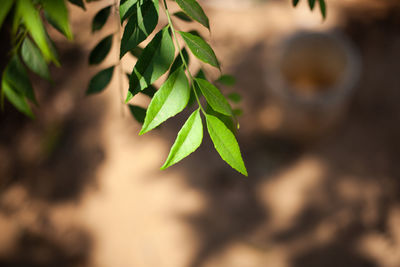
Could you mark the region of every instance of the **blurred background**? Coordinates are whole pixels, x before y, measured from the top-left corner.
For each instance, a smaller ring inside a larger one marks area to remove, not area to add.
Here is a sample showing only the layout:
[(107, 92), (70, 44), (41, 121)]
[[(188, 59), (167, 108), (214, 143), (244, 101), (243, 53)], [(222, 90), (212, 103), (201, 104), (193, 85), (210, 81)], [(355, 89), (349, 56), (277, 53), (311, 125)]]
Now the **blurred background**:
[[(188, 112), (173, 118), (157, 131), (138, 137), (140, 126), (121, 105), (119, 87), (127, 88), (127, 79), (120, 83), (116, 75), (107, 91), (96, 96), (84, 97), (88, 82), (99, 69), (87, 67), (89, 51), (105, 36), (116, 31), (117, 18), (110, 18), (105, 29), (92, 35), (90, 31), (91, 20), (98, 10), (112, 2), (106, 0), (87, 4), (88, 12), (69, 5), (74, 42), (67, 42), (56, 31), (51, 31), (60, 53), (62, 68), (52, 68), (53, 84), (32, 76), (40, 105), (36, 110), (37, 120), (27, 119), (7, 104), (0, 116), (0, 266), (231, 267), (306, 267), (369, 266), (400, 267), (400, 169), (398, 161), (400, 152), (400, 3), (396, 0), (327, 0), (327, 18), (324, 22), (317, 7), (312, 13), (304, 0), (294, 9), (289, 0), (200, 0), (210, 19), (211, 34), (193, 24), (178, 26), (184, 29), (198, 28), (211, 44), (220, 60), (223, 72), (233, 74), (237, 80), (235, 87), (221, 88), (224, 93), (237, 92), (242, 95), (239, 141), (249, 174), (248, 179), (235, 172), (219, 158), (207, 134), (201, 147), (187, 159), (165, 171), (159, 170)], [(117, 41), (102, 67), (109, 66), (117, 61)], [(126, 71), (131, 70), (135, 60), (127, 58), (122, 65)], [(136, 97), (136, 104), (145, 105), (150, 101), (144, 97)], [(2, 62), (8, 45), (2, 34)], [(209, 78), (217, 78), (218, 72), (208, 69)]]

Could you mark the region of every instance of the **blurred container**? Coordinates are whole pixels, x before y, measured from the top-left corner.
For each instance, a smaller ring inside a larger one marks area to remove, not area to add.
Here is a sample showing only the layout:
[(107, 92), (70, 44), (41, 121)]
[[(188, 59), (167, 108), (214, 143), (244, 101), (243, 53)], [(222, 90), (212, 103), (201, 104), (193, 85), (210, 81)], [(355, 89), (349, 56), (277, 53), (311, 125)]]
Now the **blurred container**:
[(346, 37), (336, 33), (318, 32), (297, 32), (268, 50), (266, 70), (267, 83), (270, 90), (275, 112), (280, 114), (280, 122), (274, 130), (284, 135), (298, 139), (311, 138), (324, 134), (336, 124), (346, 109), (352, 92), (359, 78), (361, 66), (360, 59), (357, 51)]

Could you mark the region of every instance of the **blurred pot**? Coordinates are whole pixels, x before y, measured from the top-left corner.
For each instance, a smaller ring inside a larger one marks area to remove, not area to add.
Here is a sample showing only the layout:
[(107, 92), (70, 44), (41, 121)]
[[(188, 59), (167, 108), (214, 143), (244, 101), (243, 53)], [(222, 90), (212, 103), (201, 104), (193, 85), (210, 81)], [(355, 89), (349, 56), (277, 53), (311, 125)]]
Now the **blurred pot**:
[[(346, 109), (352, 92), (359, 78), (361, 66), (360, 58), (357, 51), (346, 37), (336, 33), (318, 32), (298, 32), (288, 37), (274, 47), (268, 49), (266, 72), (266, 79), (272, 98), (270, 102), (274, 108), (268, 107), (281, 117), (274, 130), (284, 135), (301, 139), (319, 136), (332, 129)], [(268, 127), (268, 114), (263, 114), (266, 121), (262, 122)]]

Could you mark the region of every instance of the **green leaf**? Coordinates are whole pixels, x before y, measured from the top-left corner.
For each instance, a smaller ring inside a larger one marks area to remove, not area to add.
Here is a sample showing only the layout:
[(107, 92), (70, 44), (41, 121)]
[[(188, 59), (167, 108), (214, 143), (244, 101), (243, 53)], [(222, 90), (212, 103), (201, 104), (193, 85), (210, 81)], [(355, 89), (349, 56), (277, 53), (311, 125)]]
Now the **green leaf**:
[(151, 42), (146, 47), (137, 62), (130, 77), (128, 95), (126, 101), (127, 102), (135, 95), (142, 90), (146, 88), (155, 81), (168, 70), (174, 59), (175, 48), (167, 26), (157, 33)]
[(206, 98), (207, 102), (212, 108), (215, 111), (225, 115), (230, 116), (232, 115), (231, 109), (229, 104), (218, 88), (206, 80), (199, 78), (195, 78), (195, 83), (200, 89), (205, 98)]
[(208, 132), (217, 151), (220, 155), (223, 160), (227, 162), (230, 166), (247, 177), (248, 174), (242, 158), (239, 146), (235, 137), (231, 131), (226, 127), (224, 123), (220, 121), (217, 117), (207, 114), (206, 115), (206, 119)]
[(16, 17), (20, 17), (23, 21), (25, 25), (32, 37), (35, 42), (42, 52), (46, 61), (55, 60), (48, 43), (46, 33), (43, 25), (38, 11), (35, 7), (31, 1), (23, 0), (17, 0), (17, 13)]
[(21, 56), (25, 64), (29, 69), (43, 78), (49, 80), (51, 79), (47, 63), (45, 61), (40, 51), (36, 46), (29, 38), (25, 38), (22, 44), (21, 51)]
[(142, 128), (139, 134), (139, 136), (153, 129), (165, 121), (169, 118), (174, 116), (183, 110), (186, 106), (188, 102), (190, 94), (190, 89), (188, 80), (184, 71), (183, 67), (181, 67), (172, 74), (160, 88), (155, 94), (153, 98), (148, 107), (145, 120)]
[(128, 104), (129, 108), (132, 115), (136, 120), (137, 121), (141, 124), (143, 125), (146, 114), (146, 109), (142, 107), (135, 105)]
[(68, 11), (65, 5), (65, 4), (64, 0), (41, 0), (44, 9), (49, 18), (49, 22), (58, 30), (63, 34), (70, 40), (74, 39), (73, 38), (69, 23), (68, 15)]
[(3, 0), (1, 4), (0, 13), (0, 29), (7, 15), (11, 9), (12, 6), (14, 1), (12, 0)]
[(135, 48), (139, 44), (147, 38), (154, 30), (158, 22), (158, 0), (148, 0), (143, 4), (139, 4), (142, 2), (139, 2), (135, 5), (137, 9), (130, 17), (124, 31), (121, 42), (120, 55), (120, 59), (130, 50)]
[(228, 95), (227, 97), (231, 100), (236, 103), (239, 103), (240, 102), (242, 98), (240, 94), (234, 92), (229, 94)]
[(234, 76), (225, 74), (226, 75), (222, 75), (215, 81), (217, 82), (224, 85), (229, 86), (234, 86), (236, 84), (236, 80)]
[(99, 42), (96, 46), (91, 52), (89, 56), (89, 64), (91, 65), (95, 65), (101, 63), (105, 58), (108, 54), (110, 50), (112, 45), (112, 40), (113, 36), (114, 35), (110, 34)]
[(192, 34), (191, 33), (183, 32), (179, 31), (180, 34), (189, 48), (195, 56), (204, 62), (209, 64), (215, 67), (220, 68), (220, 66), (215, 54), (211, 47), (200, 37)]
[(10, 102), (12, 104), (16, 107), (16, 109), (28, 116), (32, 118), (34, 118), (34, 116), (29, 105), (26, 100), (23, 94), (14, 90), (13, 89), (11, 85), (3, 78), (2, 81), (2, 91), (6, 97)]
[(84, 3), (84, 1), (82, 0), (68, 0), (69, 2), (75, 5), (80, 7), (84, 10), (86, 10)]
[(136, 7), (135, 4), (139, 1), (137, 0), (127, 0), (123, 2), (121, 0), (121, 3), (119, 9), (121, 23), (131, 15), (132, 15), (132, 13), (136, 11)]
[(174, 164), (178, 162), (189, 155), (197, 149), (200, 145), (202, 141), (203, 135), (203, 127), (199, 109), (198, 109), (192, 113), (178, 133), (177, 137), (171, 149), (166, 161), (160, 169), (165, 169)]
[(326, 19), (326, 5), (324, 0), (319, 0), (319, 4), (321, 13), (324, 19)]
[(175, 0), (181, 8), (188, 16), (197, 21), (207, 28), (210, 29), (209, 25), (209, 21), (203, 10), (196, 0)]
[[(170, 69), (170, 74), (171, 74), (180, 67), (183, 66), (184, 66), (181, 55), (179, 53), (173, 63)], [(189, 56), (187, 51), (184, 47), (181, 51), (187, 65), (189, 65)]]
[(298, 4), (300, 0), (293, 0), (292, 3), (295, 8)]
[(209, 104), (208, 103), (205, 110), (207, 114), (212, 115), (216, 117), (224, 123), (226, 127), (234, 133), (235, 133), (236, 130), (234, 121), (233, 120), (232, 116), (228, 116), (217, 112), (213, 110)]
[(95, 76), (94, 75), (90, 81), (88, 89), (86, 92), (87, 95), (102, 92), (107, 86), (110, 82), (111, 81), (114, 69), (114, 66), (113, 66), (98, 72)]
[(173, 14), (173, 15), (182, 20), (188, 22), (192, 22), (192, 20), (188, 15), (187, 16), (184, 12), (180, 11)]
[(309, 6), (312, 11), (314, 9), (316, 0), (308, 0)]
[(22, 63), (19, 59), (17, 55), (14, 55), (10, 60), (4, 72), (3, 79), (15, 90), (35, 103), (36, 103), (34, 92), (27, 73)]
[(97, 32), (95, 31), (101, 30), (107, 21), (109, 17), (111, 10), (112, 5), (111, 7), (111, 5), (104, 8), (97, 12), (97, 13), (93, 19), (92, 24), (92, 33)]

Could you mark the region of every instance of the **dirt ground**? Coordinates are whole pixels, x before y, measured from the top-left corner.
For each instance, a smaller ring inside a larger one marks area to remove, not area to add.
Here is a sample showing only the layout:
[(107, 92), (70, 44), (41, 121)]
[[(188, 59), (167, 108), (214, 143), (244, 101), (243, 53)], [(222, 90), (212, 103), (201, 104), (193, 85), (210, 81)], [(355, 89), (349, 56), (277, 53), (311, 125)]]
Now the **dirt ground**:
[[(121, 106), (119, 78), (115, 76), (110, 87), (101, 95), (84, 97), (85, 89), (91, 76), (99, 69), (87, 67), (87, 59), (91, 48), (103, 37), (116, 30), (116, 18), (109, 19), (105, 29), (91, 36), (90, 19), (107, 1), (89, 4), (87, 14), (72, 5), (70, 9), (75, 42), (67, 42), (54, 32), (60, 52), (62, 68), (52, 68), (53, 84), (36, 79), (35, 84), (40, 106), (34, 109), (38, 119), (32, 121), (17, 113), (8, 105), (0, 117), (0, 266), (187, 267), (367, 267), (400, 267), (400, 169), (398, 161), (400, 153), (400, 78), (400, 6), (398, 1), (364, 0), (328, 0), (328, 18), (323, 24), (319, 12), (312, 13), (303, 5), (293, 10), (289, 1), (270, 0), (255, 5), (223, 8), (203, 2), (212, 27), (211, 35), (205, 32), (220, 59), (224, 71), (235, 75), (238, 81), (234, 88), (224, 88), (224, 92), (236, 91), (242, 93), (244, 114), (240, 119), (239, 140), (250, 177), (244, 179), (219, 158), (206, 134), (201, 148), (182, 162), (164, 171), (159, 171), (178, 130), (189, 113), (184, 113), (169, 121), (164, 127), (143, 136), (138, 136), (140, 127)], [(274, 103), (266, 77), (266, 57), (275, 51), (271, 48), (287, 35), (300, 30), (335, 31), (348, 37), (363, 59), (361, 76), (338, 122), (322, 134), (306, 139), (289, 138), (271, 128), (271, 107)], [(109, 66), (117, 61), (117, 52), (115, 47), (102, 66)], [(132, 69), (133, 59), (127, 59), (122, 67), (128, 71)], [(134, 100), (143, 105), (149, 102), (144, 96)], [(218, 74), (208, 69), (210, 78)], [(127, 80), (121, 85), (127, 90)]]

